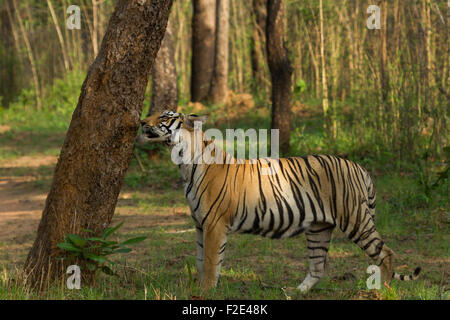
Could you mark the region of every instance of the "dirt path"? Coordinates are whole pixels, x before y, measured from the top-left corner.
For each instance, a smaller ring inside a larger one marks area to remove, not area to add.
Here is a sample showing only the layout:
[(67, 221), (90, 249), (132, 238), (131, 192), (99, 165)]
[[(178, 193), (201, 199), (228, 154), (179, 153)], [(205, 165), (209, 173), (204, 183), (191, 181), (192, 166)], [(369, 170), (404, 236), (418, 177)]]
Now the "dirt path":
[[(0, 162), (0, 243), (11, 245), (30, 245), (35, 237), (48, 192), (47, 188), (36, 188), (35, 184), (41, 177), (33, 175), (31, 170), (29, 175), (15, 175), (14, 169), (26, 168), (27, 169), (39, 168), (41, 166), (55, 166), (58, 158), (54, 156), (43, 156), (25, 156)], [(127, 205), (131, 197), (131, 193), (127, 192), (121, 192), (113, 223), (125, 218), (128, 222), (123, 230), (130, 230), (138, 226), (140, 227), (145, 226), (150, 227), (175, 225), (186, 220), (188, 213), (187, 207), (172, 207), (150, 216), (146, 215), (139, 215), (139, 210), (128, 207), (122, 208), (121, 205)]]
[(35, 234), (44, 206), (47, 193), (39, 188), (33, 188), (32, 182), (37, 180), (37, 177), (32, 175), (22, 175), (18, 176), (13, 174), (14, 169), (25, 167), (30, 168), (37, 168), (44, 165), (47, 166), (55, 165), (57, 160), (56, 156), (41, 156), (37, 157), (26, 156), (4, 161), (0, 163), (1, 176), (0, 174), (0, 242), (12, 242), (18, 244), (26, 242)]

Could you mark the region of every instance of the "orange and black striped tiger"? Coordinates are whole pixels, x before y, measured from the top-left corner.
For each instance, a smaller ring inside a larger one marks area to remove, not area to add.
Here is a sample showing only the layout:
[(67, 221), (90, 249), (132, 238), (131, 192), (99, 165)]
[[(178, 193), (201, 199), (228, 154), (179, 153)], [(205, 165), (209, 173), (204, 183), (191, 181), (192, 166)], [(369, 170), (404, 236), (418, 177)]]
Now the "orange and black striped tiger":
[[(237, 160), (227, 153), (223, 153), (224, 163), (199, 163), (191, 162), (179, 164), (185, 186), (184, 190), (196, 228), (198, 270), (204, 287), (216, 286), (227, 243), (227, 235), (232, 232), (258, 234), (269, 238), (282, 238), (291, 237), (304, 232), (306, 236), (309, 259), (309, 271), (304, 281), (297, 287), (302, 291), (306, 291), (313, 287), (325, 273), (325, 268), (332, 232), (336, 226), (351, 240), (367, 253), (381, 269), (382, 281), (389, 282), (392, 277), (402, 280), (416, 280), (421, 268), (416, 269), (413, 275), (405, 276), (393, 272), (393, 253), (384, 242), (375, 227), (374, 222), (376, 194), (373, 183), (367, 171), (359, 165), (351, 161), (330, 155), (315, 155), (274, 159)], [(204, 117), (167, 111), (147, 118), (142, 121), (141, 141), (164, 141), (173, 151), (181, 144), (188, 146), (180, 151), (189, 152), (192, 160), (196, 157), (193, 145), (194, 121), (206, 122)], [(203, 151), (214, 142), (202, 136), (200, 144)], [(268, 167), (278, 168), (272, 174), (262, 174), (262, 170)]]

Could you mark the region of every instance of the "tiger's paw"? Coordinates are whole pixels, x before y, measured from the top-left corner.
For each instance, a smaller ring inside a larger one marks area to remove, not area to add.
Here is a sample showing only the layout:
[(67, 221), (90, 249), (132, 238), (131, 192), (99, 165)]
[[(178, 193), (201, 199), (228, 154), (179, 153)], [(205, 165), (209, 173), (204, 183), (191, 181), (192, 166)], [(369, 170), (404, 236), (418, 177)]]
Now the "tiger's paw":
[(201, 287), (205, 290), (208, 290), (214, 288), (216, 285), (216, 281), (211, 279), (202, 279), (200, 282)]
[(297, 287), (297, 289), (304, 293), (310, 290), (319, 280), (319, 278), (312, 277), (309, 273), (308, 273), (306, 277), (302, 283)]
[(300, 284), (297, 288), (299, 291), (303, 293), (309, 291), (311, 287), (306, 284), (302, 283), (303, 284)]

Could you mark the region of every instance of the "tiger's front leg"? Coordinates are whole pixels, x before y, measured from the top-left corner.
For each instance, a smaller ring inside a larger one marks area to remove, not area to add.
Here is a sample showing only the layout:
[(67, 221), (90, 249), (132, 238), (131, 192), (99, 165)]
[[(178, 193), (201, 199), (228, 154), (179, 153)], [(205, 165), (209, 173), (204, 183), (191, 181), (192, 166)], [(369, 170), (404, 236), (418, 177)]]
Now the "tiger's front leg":
[(227, 237), (226, 228), (218, 223), (212, 226), (206, 227), (203, 232), (204, 233), (203, 250), (203, 266), (201, 282), (202, 282), (202, 286), (206, 289), (216, 286), (220, 273), (220, 268), (224, 258), (224, 254), (226, 246), (227, 241)]
[(200, 279), (202, 279), (203, 269), (203, 262), (204, 258), (203, 251), (203, 243), (204, 239), (203, 238), (203, 233), (204, 235), (202, 228), (198, 226), (196, 226), (196, 237), (197, 257), (197, 267), (199, 278)]

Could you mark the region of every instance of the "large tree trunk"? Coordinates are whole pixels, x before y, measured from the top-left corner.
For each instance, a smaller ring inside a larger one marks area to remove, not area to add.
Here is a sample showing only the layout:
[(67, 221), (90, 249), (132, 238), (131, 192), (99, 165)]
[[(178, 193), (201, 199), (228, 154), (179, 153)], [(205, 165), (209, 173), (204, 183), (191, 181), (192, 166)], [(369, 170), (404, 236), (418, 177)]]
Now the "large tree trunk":
[(151, 103), (148, 114), (150, 115), (167, 110), (176, 111), (178, 106), (178, 91), (177, 74), (174, 51), (172, 28), (169, 20), (164, 38), (158, 52), (152, 72), (152, 92)]
[[(30, 285), (40, 287), (50, 279), (58, 278), (65, 267), (57, 257), (63, 254), (56, 247), (68, 233), (81, 233), (82, 228), (90, 229), (99, 235), (111, 221), (125, 173), (131, 160), (135, 140), (138, 129), (144, 95), (151, 69), (165, 31), (172, 0), (119, 0), (110, 21), (98, 55), (89, 69), (55, 170), (53, 183), (46, 202), (36, 239), (25, 263), (25, 270)], [(83, 276), (89, 276), (84, 269)]]
[(272, 122), (271, 127), (274, 129), (279, 129), (280, 145), (281, 154), (288, 154), (290, 148), (289, 144), (290, 132), (291, 106), (291, 90), (293, 69), (290, 62), (287, 50), (284, 43), (284, 4), (282, 0), (268, 0), (267, 5), (267, 21), (266, 30), (268, 63), (271, 75), (272, 87)]
[(209, 100), (213, 103), (219, 103), (221, 104), (226, 103), (228, 95), (228, 71), (229, 43), (229, 0), (217, 0), (216, 23), (216, 30), (215, 53), (214, 67), (209, 94)]
[(198, 102), (203, 101), (208, 95), (214, 67), (215, 35), (216, 0), (193, 0), (194, 8), (192, 27), (192, 59), (191, 82), (191, 101)]

